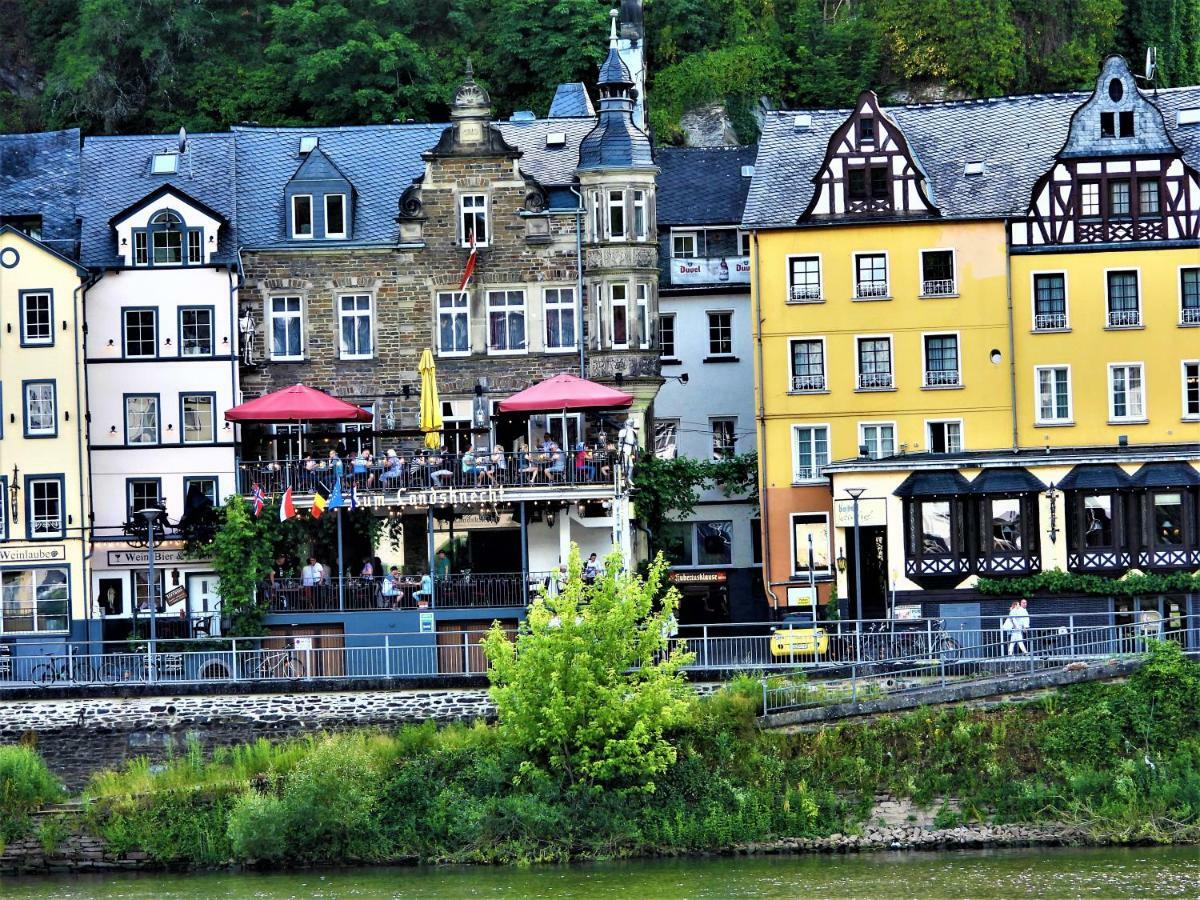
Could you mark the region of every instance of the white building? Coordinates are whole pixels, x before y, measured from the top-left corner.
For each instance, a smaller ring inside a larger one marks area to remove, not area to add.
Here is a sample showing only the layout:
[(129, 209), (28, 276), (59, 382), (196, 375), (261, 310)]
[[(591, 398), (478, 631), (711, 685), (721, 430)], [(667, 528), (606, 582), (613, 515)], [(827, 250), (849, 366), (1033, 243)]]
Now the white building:
[[(749, 251), (746, 235), (737, 230), (757, 150), (753, 147), (660, 148), (655, 156), (659, 166), (657, 215), (661, 259), (659, 329), (664, 383), (655, 402), (655, 451), (663, 456), (681, 455), (699, 459), (714, 459), (755, 451), (754, 406)], [(659, 542), (670, 548), (671, 578), (682, 594), (681, 621), (758, 621), (768, 615), (761, 580), (761, 545), (756, 496), (730, 496), (719, 488), (705, 491), (687, 521), (669, 524), (669, 534)]]
[(230, 134), (181, 137), (98, 137), (85, 140), (82, 159), (83, 259), (98, 279), (85, 296), (87, 382), (93, 538), (92, 589), (106, 640), (120, 639), (135, 627), (145, 636), (147, 627), (133, 622), (148, 615), (147, 550), (127, 526), (141, 509), (163, 504), (167, 516), (157, 553), (161, 635), (178, 636), (216, 631), (216, 582), (206, 563), (184, 560), (179, 520), (235, 492), (235, 431), (223, 421), (223, 412), (237, 403), (236, 254), (231, 224), (233, 208), (233, 138)]

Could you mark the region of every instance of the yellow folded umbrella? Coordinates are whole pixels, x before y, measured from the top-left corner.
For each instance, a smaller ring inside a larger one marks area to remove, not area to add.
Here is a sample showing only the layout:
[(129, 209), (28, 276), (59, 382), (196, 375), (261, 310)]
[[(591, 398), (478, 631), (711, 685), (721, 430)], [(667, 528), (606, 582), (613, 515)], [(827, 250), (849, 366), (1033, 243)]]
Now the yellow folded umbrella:
[(419, 363), (418, 370), (420, 377), (420, 428), (425, 434), (425, 446), (431, 449), (440, 448), (443, 423), (436, 381), (436, 369), (432, 352), (428, 347), (422, 353)]

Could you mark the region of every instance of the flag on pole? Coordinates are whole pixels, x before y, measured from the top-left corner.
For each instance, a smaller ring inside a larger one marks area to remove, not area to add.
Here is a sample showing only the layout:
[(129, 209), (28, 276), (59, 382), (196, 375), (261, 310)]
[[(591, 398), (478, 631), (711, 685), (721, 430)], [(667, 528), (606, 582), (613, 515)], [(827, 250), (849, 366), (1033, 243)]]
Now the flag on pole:
[(459, 293), (464, 293), (473, 276), (477, 261), (477, 251), (474, 231), (471, 230), (468, 237), (470, 249), (470, 253), (466, 262), (463, 275), (460, 284)]
[(296, 515), (296, 511), (292, 497), (292, 488), (288, 487), (283, 496), (281, 502), (279, 512), (280, 521), (282, 522)]
[(349, 507), (352, 510), (356, 509), (358, 505), (357, 498), (357, 491), (356, 487), (353, 483), (350, 490)]
[(329, 496), (328, 501), (325, 505), (325, 509), (334, 509), (344, 507), (344, 503), (341, 478), (338, 478), (335, 482), (332, 490)]
[(314, 495), (312, 507), (310, 513), (313, 518), (320, 518), (325, 509), (328, 504), (329, 498), (329, 491), (323, 485), (319, 485)]
[(254, 483), (252, 487), (252, 493), (254, 512), (255, 518), (261, 515), (266, 499), (265, 495), (261, 487), (258, 483)]

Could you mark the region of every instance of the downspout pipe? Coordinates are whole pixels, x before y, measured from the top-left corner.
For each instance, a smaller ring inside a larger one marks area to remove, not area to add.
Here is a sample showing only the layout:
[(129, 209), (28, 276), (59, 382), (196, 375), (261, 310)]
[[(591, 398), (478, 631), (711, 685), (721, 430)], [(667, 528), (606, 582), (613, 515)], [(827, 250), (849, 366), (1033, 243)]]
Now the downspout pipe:
[(765, 406), (765, 384), (763, 354), (763, 325), (761, 291), (761, 270), (758, 237), (758, 230), (751, 230), (752, 243), (752, 268), (754, 275), (754, 313), (757, 331), (756, 346), (757, 363), (756, 386), (758, 393), (758, 449), (760, 461), (759, 493), (762, 512), (764, 561), (763, 574), (764, 589), (775, 609), (779, 608), (778, 598), (771, 586), (771, 573), (772, 559), (770, 535), (771, 527), (769, 494), (766, 481), (767, 477), (768, 443), (766, 437)]
[(1017, 408), (1017, 377), (1015, 353), (1015, 336), (1014, 307), (1012, 281), (1012, 258), (1011, 223), (1005, 223), (1005, 248), (1008, 340), (1011, 429), (1012, 450), (1015, 454), (1019, 448), (1019, 422)]
[[(85, 625), (87, 643), (91, 642), (92, 612), (95, 600), (89, 568), (89, 564), (93, 555), (94, 525), (92, 514), (92, 485), (90, 461), (90, 403), (86, 362), (87, 325), (85, 317), (85, 294), (103, 277), (103, 273), (89, 275), (73, 290), (73, 303), (76, 333), (75, 346), (75, 359), (77, 410), (82, 409), (80, 426), (77, 430), (77, 443), (80, 469), (79, 487), (81, 523), (81, 539), (85, 544), (83, 558), (83, 575), (85, 582)], [(82, 399), (79, 395), (79, 378), (83, 381)], [(87, 483), (86, 492), (84, 485), (85, 479)]]
[(579, 378), (587, 378), (586, 368), (584, 330), (584, 311), (582, 249), (582, 220), (585, 213), (584, 201), (581, 193), (570, 185), (569, 190), (578, 198), (578, 206), (575, 213), (576, 259), (577, 326), (577, 337), (579, 352)]

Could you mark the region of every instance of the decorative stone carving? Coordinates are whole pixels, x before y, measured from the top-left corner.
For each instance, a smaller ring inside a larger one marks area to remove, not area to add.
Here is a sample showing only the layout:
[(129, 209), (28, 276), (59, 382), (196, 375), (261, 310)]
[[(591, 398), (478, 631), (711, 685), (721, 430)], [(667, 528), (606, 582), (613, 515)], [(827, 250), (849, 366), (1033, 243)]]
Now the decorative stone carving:
[(636, 268), (657, 269), (657, 249), (653, 246), (604, 246), (587, 248), (585, 255), (585, 266), (588, 270), (603, 269), (632, 269)]

